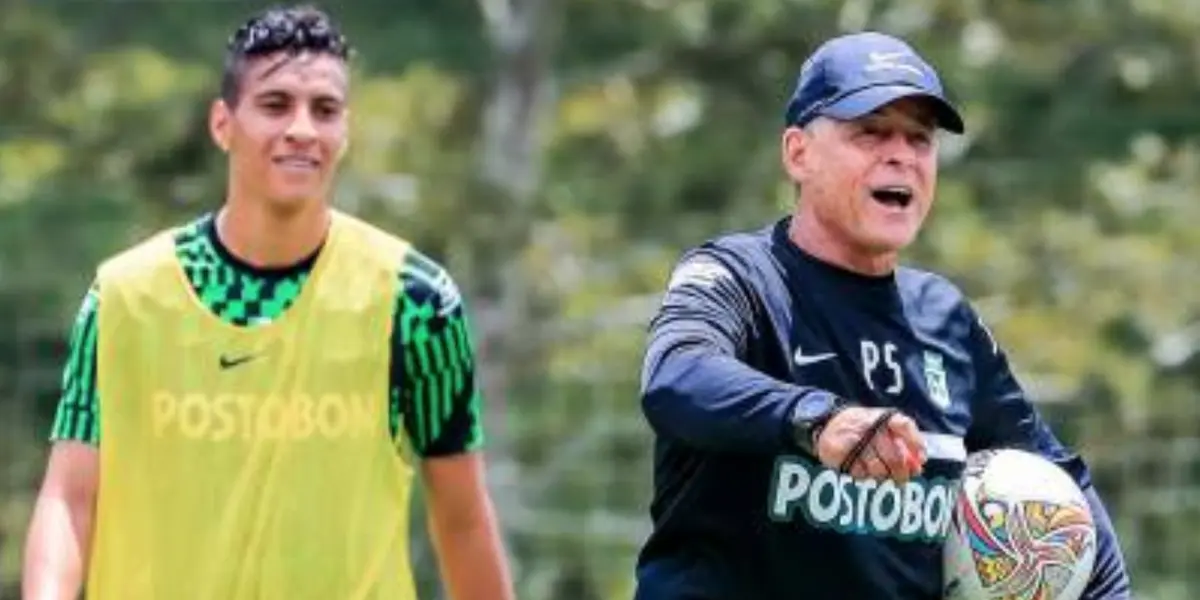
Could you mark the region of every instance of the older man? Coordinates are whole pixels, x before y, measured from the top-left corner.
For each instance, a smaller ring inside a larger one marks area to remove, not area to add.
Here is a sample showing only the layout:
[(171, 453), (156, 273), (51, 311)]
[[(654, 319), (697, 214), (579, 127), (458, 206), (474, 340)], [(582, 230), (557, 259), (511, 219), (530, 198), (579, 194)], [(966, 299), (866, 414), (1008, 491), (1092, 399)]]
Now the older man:
[(652, 327), (644, 366), (643, 409), (656, 437), (654, 532), (639, 555), (638, 600), (936, 599), (942, 588), (941, 544), (949, 522), (951, 497), (969, 451), (1002, 446), (1028, 448), (1066, 468), (1087, 494), (1099, 529), (1099, 554), (1085, 599), (1129, 598), (1129, 584), (1116, 537), (1082, 460), (1058, 441), (1039, 416), (1009, 368), (1006, 357), (959, 289), (939, 275), (899, 266), (899, 253), (914, 240), (933, 203), (937, 176), (937, 129), (963, 133), (963, 119), (946, 97), (936, 71), (903, 40), (870, 32), (838, 37), (823, 44), (806, 62), (787, 110), (781, 145), (783, 169), (799, 191), (794, 214), (757, 231), (722, 236), (687, 252), (677, 266)]

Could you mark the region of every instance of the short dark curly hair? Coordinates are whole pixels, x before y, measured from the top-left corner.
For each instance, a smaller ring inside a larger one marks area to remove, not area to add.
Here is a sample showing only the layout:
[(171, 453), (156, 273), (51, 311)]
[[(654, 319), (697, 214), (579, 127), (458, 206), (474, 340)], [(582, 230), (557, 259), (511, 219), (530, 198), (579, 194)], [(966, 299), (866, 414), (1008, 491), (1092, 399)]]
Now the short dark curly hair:
[(234, 105), (238, 102), (241, 79), (248, 60), (282, 51), (294, 54), (304, 52), (325, 53), (347, 61), (353, 51), (335, 22), (323, 11), (312, 5), (271, 8), (254, 16), (241, 25), (228, 41), (221, 87), (221, 96), (227, 104)]

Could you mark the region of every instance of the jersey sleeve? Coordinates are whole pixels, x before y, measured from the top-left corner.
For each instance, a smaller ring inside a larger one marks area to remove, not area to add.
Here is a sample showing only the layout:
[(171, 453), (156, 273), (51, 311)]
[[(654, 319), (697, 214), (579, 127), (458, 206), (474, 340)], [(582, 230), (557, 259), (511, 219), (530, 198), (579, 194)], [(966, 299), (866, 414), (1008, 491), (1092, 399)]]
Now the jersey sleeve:
[(973, 407), (972, 429), (968, 433), (966, 443), (971, 452), (988, 448), (1013, 447), (1040, 454), (1058, 465), (1071, 475), (1086, 497), (1097, 528), (1097, 554), (1093, 572), (1080, 600), (1123, 600), (1131, 597), (1130, 581), (1117, 536), (1105, 506), (1091, 480), (1090, 472), (1083, 458), (1060, 441), (1040, 415), (1012, 371), (1005, 352), (975, 311), (966, 306), (972, 353), (976, 358), (979, 392)]
[(99, 443), (98, 397), (96, 385), (97, 343), (97, 324), (99, 295), (97, 286), (93, 282), (82, 302), (70, 333), (67, 358), (62, 375), (62, 392), (57, 408), (50, 436), (51, 441), (77, 441), (95, 445)]
[(775, 379), (749, 366), (748, 359), (774, 332), (756, 330), (753, 297), (736, 261), (723, 259), (720, 254), (702, 248), (688, 253), (674, 269), (660, 308), (652, 321), (643, 365), (641, 403), (644, 416), (655, 433), (707, 450), (759, 453), (773, 453), (795, 450), (791, 414), (801, 402), (829, 401), (831, 392)]
[(476, 362), (470, 326), (459, 290), (450, 275), (430, 259), (411, 250), (400, 275), (400, 288), (392, 340), (392, 425), (394, 434), (404, 433), (416, 454), (424, 458), (453, 455), (481, 449), (484, 441), (481, 413), (481, 396), (476, 379)]

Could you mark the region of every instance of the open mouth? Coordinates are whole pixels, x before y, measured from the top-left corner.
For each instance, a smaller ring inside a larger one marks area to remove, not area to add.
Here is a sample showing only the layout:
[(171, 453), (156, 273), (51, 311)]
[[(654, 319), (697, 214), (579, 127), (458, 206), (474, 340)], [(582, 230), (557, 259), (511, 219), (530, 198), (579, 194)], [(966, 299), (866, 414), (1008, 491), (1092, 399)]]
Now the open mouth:
[(873, 189), (870, 194), (875, 201), (890, 207), (905, 208), (911, 203), (913, 196), (912, 189), (906, 186), (886, 186)]

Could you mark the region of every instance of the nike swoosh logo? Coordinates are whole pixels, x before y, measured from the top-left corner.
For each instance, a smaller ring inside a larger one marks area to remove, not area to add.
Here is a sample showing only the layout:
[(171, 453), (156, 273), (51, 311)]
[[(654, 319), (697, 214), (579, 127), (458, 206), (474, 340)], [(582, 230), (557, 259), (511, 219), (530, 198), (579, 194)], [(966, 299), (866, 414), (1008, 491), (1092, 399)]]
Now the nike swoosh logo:
[(238, 357), (228, 357), (222, 354), (219, 358), (219, 364), (221, 369), (229, 369), (248, 362), (256, 358), (256, 355), (252, 354)]
[(804, 355), (802, 349), (798, 348), (795, 352), (794, 357), (794, 361), (797, 366), (805, 366), (821, 362), (836, 357), (836, 353), (824, 353), (812, 355)]

